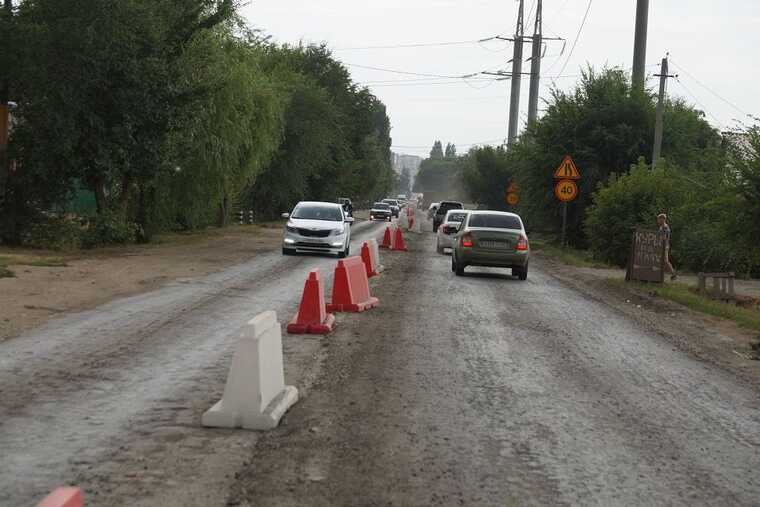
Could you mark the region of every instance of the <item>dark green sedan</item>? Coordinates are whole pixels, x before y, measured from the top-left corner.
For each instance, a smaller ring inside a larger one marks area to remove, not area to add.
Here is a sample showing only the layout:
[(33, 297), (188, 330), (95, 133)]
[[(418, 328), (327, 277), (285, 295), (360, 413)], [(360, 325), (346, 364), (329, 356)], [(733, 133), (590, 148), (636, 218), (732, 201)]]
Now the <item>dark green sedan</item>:
[(461, 226), (455, 237), (452, 255), (452, 270), (459, 276), (463, 275), (466, 267), (471, 266), (479, 266), (511, 268), (513, 276), (517, 276), (521, 280), (527, 280), (530, 252), (530, 248), (522, 220), (518, 215), (512, 213), (493, 211), (471, 211)]

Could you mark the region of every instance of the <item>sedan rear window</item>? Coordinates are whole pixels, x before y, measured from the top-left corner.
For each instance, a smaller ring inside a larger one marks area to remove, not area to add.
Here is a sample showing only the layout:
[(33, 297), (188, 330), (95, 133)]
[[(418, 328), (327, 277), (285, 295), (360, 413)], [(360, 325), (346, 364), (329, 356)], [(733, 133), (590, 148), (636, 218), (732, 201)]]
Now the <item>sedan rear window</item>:
[(473, 214), (470, 218), (468, 225), (470, 227), (492, 228), (520, 230), (523, 228), (519, 218), (514, 216), (497, 214)]
[(309, 205), (301, 205), (296, 207), (291, 218), (298, 219), (322, 220), (329, 221), (343, 221), (343, 216), (341, 208), (331, 206)]

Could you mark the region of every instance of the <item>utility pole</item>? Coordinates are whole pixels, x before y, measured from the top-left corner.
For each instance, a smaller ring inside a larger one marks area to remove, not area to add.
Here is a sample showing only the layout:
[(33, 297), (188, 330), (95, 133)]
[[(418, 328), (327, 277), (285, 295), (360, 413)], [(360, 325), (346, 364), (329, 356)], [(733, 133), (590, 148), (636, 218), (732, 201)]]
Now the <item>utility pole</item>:
[(533, 124), (537, 119), (539, 91), (541, 64), (542, 54), (541, 56), (543, 42), (542, 37), (542, 0), (537, 0), (537, 6), (534, 31), (532, 42), (531, 71), (529, 93), (528, 118), (528, 125)]
[(668, 56), (662, 59), (661, 66), (661, 72), (655, 76), (660, 78), (658, 102), (656, 110), (656, 119), (654, 141), (652, 160), (652, 168), (654, 169), (660, 157), (663, 138), (664, 125), (663, 125), (665, 98), (667, 79), (676, 76), (667, 74), (669, 70), (668, 61)]
[(508, 131), (508, 146), (513, 145), (517, 138), (519, 115), (520, 89), (521, 85), (523, 45), (524, 27), (523, 21), (524, 15), (524, 0), (520, 0), (517, 24), (514, 40), (514, 51), (512, 63), (511, 86), (511, 90)]
[(632, 74), (632, 81), (633, 87), (643, 90), (645, 85), (646, 51), (647, 41), (648, 15), (649, 4), (649, 0), (637, 0), (636, 18), (634, 48)]

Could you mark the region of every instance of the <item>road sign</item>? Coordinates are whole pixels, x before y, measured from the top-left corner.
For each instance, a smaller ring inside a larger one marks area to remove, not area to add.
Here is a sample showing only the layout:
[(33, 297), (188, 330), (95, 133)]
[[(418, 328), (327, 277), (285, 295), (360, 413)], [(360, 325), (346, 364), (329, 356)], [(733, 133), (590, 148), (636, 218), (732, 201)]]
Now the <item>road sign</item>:
[(506, 203), (512, 206), (516, 206), (519, 202), (519, 198), (517, 194), (513, 193), (508, 193), (506, 197)]
[(576, 184), (573, 180), (560, 180), (555, 186), (555, 195), (560, 201), (564, 202), (568, 202), (572, 201), (576, 199), (578, 194), (578, 188)]
[(626, 275), (626, 280), (629, 281), (633, 280), (663, 283), (664, 281), (666, 254), (666, 241), (664, 235), (656, 231), (648, 230), (637, 228), (634, 233), (632, 243)]
[(555, 179), (570, 180), (576, 180), (582, 178), (571, 156), (567, 154), (553, 176)]
[(519, 191), (519, 187), (515, 182), (511, 182), (508, 187), (507, 192), (507, 193), (512, 194), (514, 194), (518, 192)]

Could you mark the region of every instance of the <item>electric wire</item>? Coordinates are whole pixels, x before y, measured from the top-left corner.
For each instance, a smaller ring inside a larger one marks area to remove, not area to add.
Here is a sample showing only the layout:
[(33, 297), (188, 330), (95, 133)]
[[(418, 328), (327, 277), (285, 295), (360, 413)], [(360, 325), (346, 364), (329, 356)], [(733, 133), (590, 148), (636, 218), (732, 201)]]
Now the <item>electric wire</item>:
[(448, 79), (462, 79), (471, 77), (480, 73), (475, 73), (460, 75), (447, 75), (426, 73), (412, 72), (378, 67), (342, 62), (344, 65), (363, 69), (379, 71), (404, 75), (408, 75), (426, 77), (430, 77)]
[(579, 41), (581, 34), (587, 20), (591, 7), (593, 3), (593, 0), (589, 0), (587, 6), (585, 13), (578, 31), (567, 58), (559, 74), (563, 73), (569, 61), (572, 56), (578, 41)]
[(749, 117), (750, 115), (737, 106), (737, 105), (726, 99), (706, 85), (704, 84), (685, 69), (674, 61), (672, 58), (669, 58), (670, 63), (671, 63), (683, 73), (686, 75), (701, 87), (716, 97), (720, 100), (728, 105), (741, 114)]
[(723, 131), (727, 129), (724, 123), (720, 121), (717, 117), (702, 104), (696, 96), (681, 80), (677, 75), (675, 79), (678, 84), (688, 93), (698, 106), (702, 108), (707, 114), (713, 118), (713, 119)]

